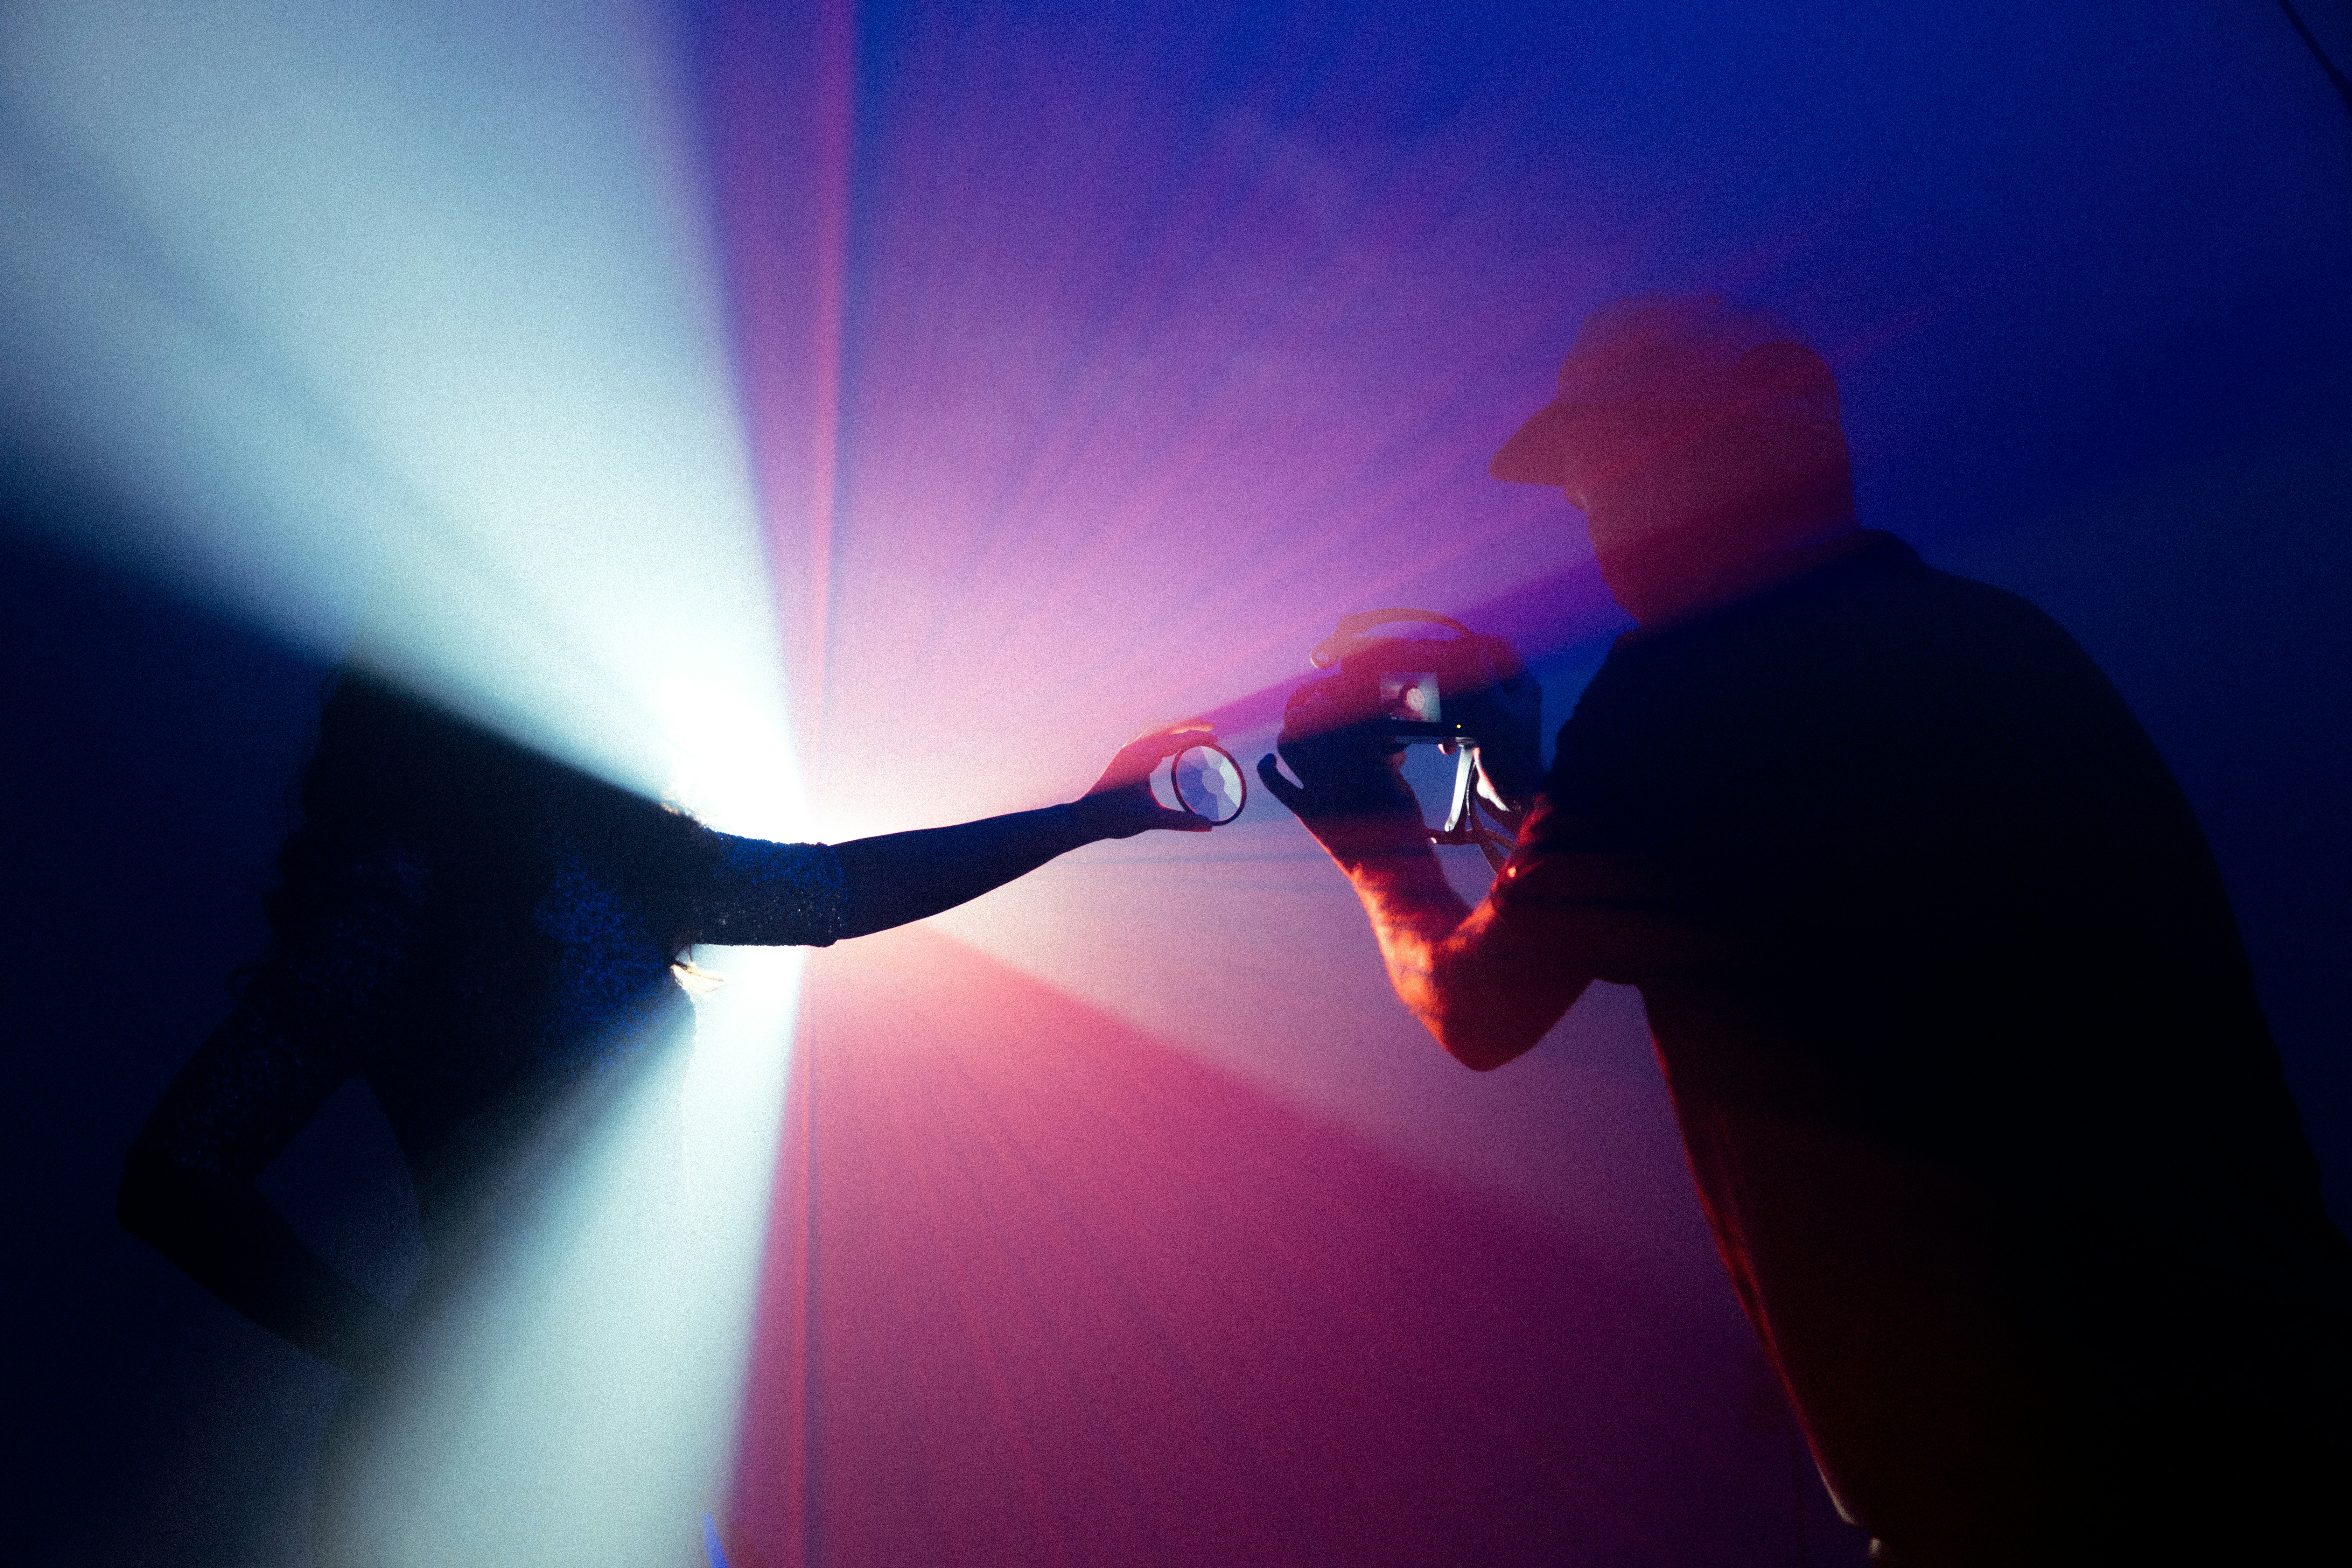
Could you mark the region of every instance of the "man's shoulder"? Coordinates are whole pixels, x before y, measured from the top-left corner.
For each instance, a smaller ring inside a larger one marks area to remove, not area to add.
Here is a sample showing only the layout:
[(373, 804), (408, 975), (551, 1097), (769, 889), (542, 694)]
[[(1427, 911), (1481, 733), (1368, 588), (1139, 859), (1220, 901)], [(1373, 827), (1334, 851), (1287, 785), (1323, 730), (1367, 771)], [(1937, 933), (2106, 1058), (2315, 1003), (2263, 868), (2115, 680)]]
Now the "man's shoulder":
[(1596, 764), (1637, 756), (1738, 770), (1757, 748), (1781, 752), (1810, 742), (1834, 749), (1865, 733), (1916, 752), (2095, 720), (2102, 732), (2123, 721), (2121, 700), (2087, 654), (2046, 613), (2008, 590), (1927, 566), (1903, 542), (1882, 534), (1819, 573), (1704, 621), (1621, 637), (1589, 684), (1559, 737), (1554, 779), (1574, 763)]
[(1909, 545), (1891, 534), (1871, 531), (1818, 568), (1703, 619), (1674, 626), (1629, 632), (1613, 645), (1593, 686), (1604, 691), (1621, 683), (1711, 678), (1792, 662), (1827, 670), (1843, 660), (1953, 657), (2084, 659), (2072, 637), (2039, 607), (2011, 591), (1927, 565)]

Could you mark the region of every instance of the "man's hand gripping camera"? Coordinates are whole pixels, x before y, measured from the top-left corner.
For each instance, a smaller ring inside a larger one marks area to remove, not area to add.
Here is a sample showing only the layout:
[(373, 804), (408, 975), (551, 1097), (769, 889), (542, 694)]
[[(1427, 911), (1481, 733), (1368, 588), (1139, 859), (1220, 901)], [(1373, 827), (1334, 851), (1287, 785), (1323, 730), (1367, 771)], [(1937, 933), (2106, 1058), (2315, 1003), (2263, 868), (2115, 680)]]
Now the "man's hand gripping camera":
[[(1266, 756), (1257, 769), (1268, 789), (1312, 827), (1330, 818), (1407, 816), (1421, 823), (1419, 803), (1399, 771), (1405, 747), (1428, 742), (1458, 759), (1452, 801), (1442, 827), (1423, 829), (1433, 844), (1475, 844), (1499, 868), (1539, 783), (1540, 689), (1511, 646), (1433, 612), (1393, 607), (1343, 616), (1332, 636), (1311, 650), (1311, 663), (1332, 673), (1303, 684), (1288, 700), (1278, 752), (1299, 783), (1292, 784)], [(1402, 623), (1449, 627), (1451, 637), (1371, 635)], [(1504, 831), (1498, 832), (1480, 821), (1482, 805)]]

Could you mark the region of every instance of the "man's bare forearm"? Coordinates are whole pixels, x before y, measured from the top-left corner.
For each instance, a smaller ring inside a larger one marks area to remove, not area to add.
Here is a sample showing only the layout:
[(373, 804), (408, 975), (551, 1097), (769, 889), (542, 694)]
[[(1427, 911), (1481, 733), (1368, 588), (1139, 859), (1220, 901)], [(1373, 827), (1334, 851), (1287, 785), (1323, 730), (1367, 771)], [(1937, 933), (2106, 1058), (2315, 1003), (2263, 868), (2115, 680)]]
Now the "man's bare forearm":
[(1590, 976), (1561, 967), (1559, 955), (1514, 931), (1490, 900), (1472, 910), (1449, 885), (1433, 850), (1418, 833), (1409, 840), (1392, 831), (1329, 846), (1369, 916), (1395, 994), (1450, 1054), (1476, 1070), (1488, 1070), (1530, 1049), (1581, 992)]
[(1369, 919), (1398, 998), (1434, 1030), (1445, 1011), (1439, 987), (1441, 954), (1445, 944), (1465, 922), (1471, 911), (1448, 883), (1432, 848), (1425, 843), (1353, 858), (1340, 862)]

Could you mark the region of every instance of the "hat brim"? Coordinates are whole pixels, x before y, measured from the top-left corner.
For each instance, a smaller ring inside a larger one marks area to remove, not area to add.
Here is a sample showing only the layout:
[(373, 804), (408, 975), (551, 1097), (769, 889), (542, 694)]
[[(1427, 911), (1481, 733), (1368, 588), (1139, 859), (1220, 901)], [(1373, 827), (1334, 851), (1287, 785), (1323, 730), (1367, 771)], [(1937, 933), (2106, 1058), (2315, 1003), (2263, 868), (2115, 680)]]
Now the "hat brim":
[(1487, 468), (1491, 477), (1499, 480), (1559, 487), (1566, 483), (1567, 461), (1566, 441), (1571, 406), (1555, 400), (1531, 416), (1492, 458)]

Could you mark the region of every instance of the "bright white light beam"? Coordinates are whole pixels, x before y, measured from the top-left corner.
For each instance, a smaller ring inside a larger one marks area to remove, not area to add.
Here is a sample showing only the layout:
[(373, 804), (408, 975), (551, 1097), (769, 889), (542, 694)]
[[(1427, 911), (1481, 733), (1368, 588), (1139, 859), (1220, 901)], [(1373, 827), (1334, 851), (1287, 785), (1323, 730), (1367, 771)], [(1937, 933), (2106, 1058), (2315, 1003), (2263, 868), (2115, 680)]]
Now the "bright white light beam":
[[(100, 498), (109, 521), (67, 541), (331, 658), (356, 658), (524, 740), (737, 831), (794, 837), (801, 816), (776, 633), (687, 98), (660, 11), (616, 0), (488, 5), (426, 0), (318, 6), (291, 0), (36, 0), (0, 11), (0, 481)], [(563, 1148), (525, 1227), (481, 1279), (414, 1418), (432, 1447), (402, 1505), (408, 1562), (650, 1563), (688, 1551), (727, 1473), (798, 971), (793, 954), (725, 954), (730, 982), (706, 1002), (691, 1075), (674, 1047)]]

